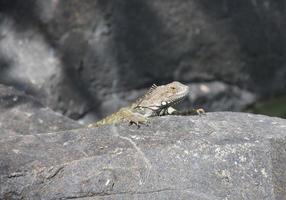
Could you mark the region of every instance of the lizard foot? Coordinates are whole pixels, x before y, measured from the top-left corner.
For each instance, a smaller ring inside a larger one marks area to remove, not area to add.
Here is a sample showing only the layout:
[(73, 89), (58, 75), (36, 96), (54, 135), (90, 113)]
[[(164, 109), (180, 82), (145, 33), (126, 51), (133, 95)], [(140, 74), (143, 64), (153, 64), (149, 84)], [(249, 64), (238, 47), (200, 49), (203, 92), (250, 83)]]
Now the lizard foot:
[(148, 120), (138, 120), (140, 121), (136, 120), (130, 120), (129, 123), (130, 126), (134, 124), (138, 127), (136, 128), (140, 128), (141, 124), (142, 125), (150, 126), (150, 121)]
[(205, 109), (200, 108), (195, 110), (198, 116), (199, 115), (203, 115), (207, 113), (203, 110)]
[(129, 125), (133, 125), (134, 123), (139, 129), (140, 127), (140, 125), (144, 125), (149, 126), (150, 122), (147, 118), (141, 115), (132, 115), (131, 117), (131, 115), (125, 118), (125, 120), (129, 122)]

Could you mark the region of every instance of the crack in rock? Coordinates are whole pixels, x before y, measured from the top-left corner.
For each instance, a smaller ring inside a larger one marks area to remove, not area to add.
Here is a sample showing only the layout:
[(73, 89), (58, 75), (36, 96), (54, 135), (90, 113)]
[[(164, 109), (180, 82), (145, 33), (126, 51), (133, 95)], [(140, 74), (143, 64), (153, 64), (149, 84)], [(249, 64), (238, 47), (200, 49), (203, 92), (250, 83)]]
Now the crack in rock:
[(142, 178), (144, 179), (140, 180), (140, 185), (145, 184), (146, 180), (149, 178), (152, 166), (151, 162), (150, 161), (146, 156), (144, 153), (131, 138), (125, 137), (120, 135), (117, 129), (113, 126), (112, 129), (112, 131), (116, 134), (114, 135), (120, 138), (129, 142), (134, 148), (143, 160), (145, 164), (145, 166), (147, 170), (146, 171), (146, 175)]

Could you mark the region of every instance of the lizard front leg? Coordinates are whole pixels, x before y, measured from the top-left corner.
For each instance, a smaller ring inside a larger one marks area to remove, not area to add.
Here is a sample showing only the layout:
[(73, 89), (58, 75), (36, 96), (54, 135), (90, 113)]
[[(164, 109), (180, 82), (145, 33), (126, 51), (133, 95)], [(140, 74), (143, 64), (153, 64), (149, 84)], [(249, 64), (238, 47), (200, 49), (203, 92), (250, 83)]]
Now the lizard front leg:
[(188, 110), (183, 111), (179, 111), (174, 108), (170, 106), (170, 107), (167, 108), (160, 113), (160, 115), (200, 115), (205, 114), (204, 108), (203, 110), (202, 108), (196, 109), (192, 108)]
[(174, 115), (201, 115), (205, 114), (204, 108), (203, 110), (202, 108), (197, 109), (191, 108), (191, 109), (183, 111), (178, 111), (174, 112)]
[(140, 124), (148, 125), (149, 123), (149, 122), (148, 118), (144, 116), (145, 115), (139, 113), (134, 110), (130, 109), (122, 109), (121, 112), (121, 116), (123, 120), (124, 121), (129, 122), (130, 125), (134, 124), (138, 126), (136, 127), (140, 127)]

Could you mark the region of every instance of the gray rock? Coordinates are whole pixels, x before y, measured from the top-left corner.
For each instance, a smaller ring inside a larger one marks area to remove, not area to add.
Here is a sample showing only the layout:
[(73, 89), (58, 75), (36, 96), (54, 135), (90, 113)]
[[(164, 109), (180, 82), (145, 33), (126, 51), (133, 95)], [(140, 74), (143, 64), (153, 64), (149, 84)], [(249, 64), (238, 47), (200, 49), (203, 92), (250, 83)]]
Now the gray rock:
[(87, 200), (92, 199), (195, 199), (203, 200), (215, 199), (259, 199), (272, 200), (284, 199), (286, 195), (285, 185), (286, 157), (285, 145), (286, 141), (286, 120), (259, 115), (225, 112), (218, 112), (205, 115), (188, 117), (174, 116), (153, 118), (149, 127), (143, 126), (139, 129), (123, 124), (92, 129), (82, 129), (66, 131), (59, 133), (13, 136), (0, 140), (0, 199), (70, 199), (74, 198)]
[[(270, 96), (276, 94), (285, 93), (286, 83), (285, 50), (284, 52), (285, 30), (282, 25), (285, 20), (284, 3), (280, 1), (241, 1), (235, 2), (222, 0), (218, 1), (204, 0), (199, 1), (193, 0), (152, 0), (110, 1), (90, 0), (82, 1), (76, 0), (64, 1), (28, 0), (24, 1), (18, 0), (2, 0), (0, 4), (1, 18), (0, 23), (0, 81), (14, 85), (29, 91), (33, 91), (40, 97), (43, 103), (60, 112), (75, 119), (82, 118), (88, 112), (95, 111), (98, 117), (105, 115), (103, 103), (107, 101), (110, 94), (116, 94), (149, 87), (153, 83), (161, 84), (174, 80), (182, 81), (186, 83), (196, 82), (217, 81), (251, 92), (256, 96)], [(214, 110), (223, 105), (229, 108), (239, 109), (243, 103), (239, 101), (234, 106), (227, 103), (234, 98), (225, 96)], [(208, 106), (212, 109), (215, 104)]]
[(185, 109), (192, 104), (195, 107), (201, 107), (210, 112), (215, 111), (239, 111), (243, 110), (248, 106), (252, 104), (257, 100), (257, 96), (253, 93), (233, 85), (231, 85), (217, 81), (214, 82), (196, 83), (189, 85), (190, 91), (188, 98), (189, 104), (182, 109)]
[(33, 97), (28, 95), (13, 88), (0, 84), (0, 139), (3, 138), (14, 135), (28, 135), (42, 133), (54, 132), (72, 129), (83, 127), (75, 121), (74, 121), (55, 112), (48, 108), (43, 106), (40, 102)]

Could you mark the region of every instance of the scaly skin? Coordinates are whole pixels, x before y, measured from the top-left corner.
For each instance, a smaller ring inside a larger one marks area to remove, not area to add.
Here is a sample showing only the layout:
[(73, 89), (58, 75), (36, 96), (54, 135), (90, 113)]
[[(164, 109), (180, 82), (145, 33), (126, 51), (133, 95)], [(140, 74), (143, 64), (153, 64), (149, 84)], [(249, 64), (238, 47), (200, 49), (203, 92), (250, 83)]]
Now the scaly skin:
[(139, 124), (149, 124), (149, 117), (168, 115), (175, 115), (196, 114), (200, 114), (204, 113), (203, 109), (192, 109), (190, 113), (190, 111), (184, 112), (180, 112), (173, 108), (172, 106), (180, 101), (187, 96), (189, 92), (189, 87), (179, 82), (175, 81), (175, 82), (160, 86), (153, 85), (147, 93), (141, 98), (134, 103), (129, 106), (121, 108), (120, 110), (114, 113), (99, 121), (89, 125), (88, 127), (96, 127), (104, 125), (116, 124), (122, 122), (126, 122), (133, 123), (139, 126)]

